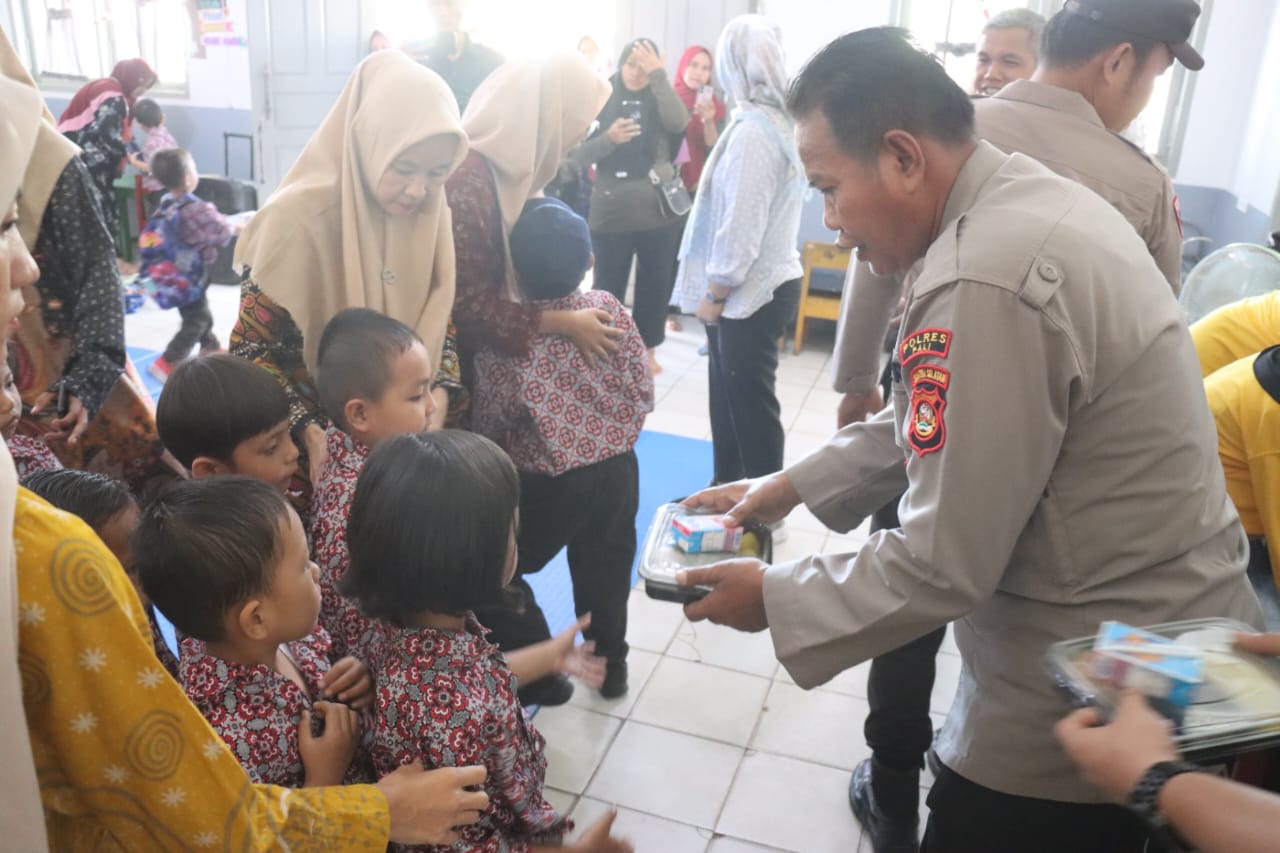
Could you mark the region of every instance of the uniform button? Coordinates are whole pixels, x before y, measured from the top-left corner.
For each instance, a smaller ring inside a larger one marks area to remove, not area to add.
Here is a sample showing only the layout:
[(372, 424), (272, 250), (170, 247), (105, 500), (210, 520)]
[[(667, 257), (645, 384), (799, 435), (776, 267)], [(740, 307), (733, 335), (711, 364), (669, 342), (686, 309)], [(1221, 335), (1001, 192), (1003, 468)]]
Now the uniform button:
[(394, 271), (388, 269), (384, 269), (381, 275), (382, 284), (389, 286), (395, 284), (397, 277)]
[(1041, 278), (1049, 282), (1055, 282), (1059, 280), (1061, 276), (1059, 269), (1052, 262), (1043, 262), (1038, 266), (1038, 271)]

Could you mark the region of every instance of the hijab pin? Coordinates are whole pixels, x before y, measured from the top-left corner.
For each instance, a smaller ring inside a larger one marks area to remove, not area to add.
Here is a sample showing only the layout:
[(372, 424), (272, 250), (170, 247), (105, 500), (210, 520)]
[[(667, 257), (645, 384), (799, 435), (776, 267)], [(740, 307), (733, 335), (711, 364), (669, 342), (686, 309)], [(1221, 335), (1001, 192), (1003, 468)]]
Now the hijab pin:
[(395, 284), (397, 276), (391, 269), (384, 269), (381, 275), (381, 280), (384, 285), (390, 286)]

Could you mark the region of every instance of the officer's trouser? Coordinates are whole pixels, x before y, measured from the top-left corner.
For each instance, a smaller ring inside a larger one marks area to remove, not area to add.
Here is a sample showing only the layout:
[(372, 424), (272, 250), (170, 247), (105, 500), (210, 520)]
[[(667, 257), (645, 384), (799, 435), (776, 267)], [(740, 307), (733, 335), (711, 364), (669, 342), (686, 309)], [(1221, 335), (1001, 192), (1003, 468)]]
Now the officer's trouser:
[[(878, 762), (896, 770), (908, 771), (922, 768), (924, 755), (932, 743), (934, 725), (930, 716), (930, 700), (935, 678), (935, 660), (945, 636), (945, 626), (872, 660), (868, 678), (868, 701), (870, 709), (864, 725), (864, 735)], [(897, 499), (872, 515), (871, 531), (898, 528)], [(895, 814), (894, 803), (882, 802), (881, 807)], [(903, 810), (915, 811), (915, 803), (903, 803)], [(882, 794), (878, 786), (877, 798)]]

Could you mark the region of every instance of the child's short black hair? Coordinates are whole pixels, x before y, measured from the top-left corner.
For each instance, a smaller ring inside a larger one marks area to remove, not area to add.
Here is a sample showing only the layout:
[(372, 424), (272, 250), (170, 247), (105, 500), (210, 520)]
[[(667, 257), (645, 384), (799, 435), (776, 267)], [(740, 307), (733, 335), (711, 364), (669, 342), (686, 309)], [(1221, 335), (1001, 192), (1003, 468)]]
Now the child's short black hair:
[(289, 417), (289, 401), (282, 387), (268, 371), (249, 361), (226, 354), (213, 354), (185, 361), (175, 368), (167, 380), (156, 409), (156, 422), (161, 442), (181, 464), (189, 469), (196, 458), (204, 456), (229, 464), (234, 451), (239, 444), (274, 428)]
[(532, 301), (554, 300), (567, 295), (579, 287), (592, 263), (592, 244), (589, 228), (586, 221), (560, 200), (552, 198), (536, 198), (527, 201), (508, 238), (512, 265), (517, 274), (523, 296)]
[(513, 463), (495, 443), (477, 434), (456, 429), (398, 437), (377, 445), (358, 478), (347, 527), (350, 566), (339, 584), (342, 594), (358, 600), (363, 614), (404, 626), (420, 611), (456, 614), (501, 601), (511, 532), (519, 501), (519, 478)]
[(22, 485), (57, 508), (77, 516), (96, 532), (136, 503), (126, 484), (105, 474), (72, 469), (56, 469), (34, 472), (22, 480)]
[(150, 129), (158, 126), (165, 120), (165, 114), (157, 102), (149, 98), (138, 99), (134, 105), (133, 112), (134, 118), (141, 127)]
[(345, 404), (353, 399), (378, 400), (384, 395), (391, 381), (391, 374), (395, 360), (421, 340), (415, 331), (403, 323), (379, 312), (364, 308), (350, 308), (337, 313), (325, 326), (319, 343), (315, 378), (322, 408), (341, 430), (350, 431), (344, 415)]
[(274, 488), (252, 477), (229, 476), (179, 482), (159, 496), (145, 508), (132, 538), (136, 574), (147, 596), (181, 633), (209, 642), (224, 639), (223, 617), (232, 607), (269, 588), (283, 547), (284, 532), (288, 529), (290, 508), (285, 498)]
[(179, 189), (185, 180), (189, 169), (194, 169), (194, 160), (186, 150), (178, 148), (156, 151), (149, 164), (152, 176), (168, 190)]

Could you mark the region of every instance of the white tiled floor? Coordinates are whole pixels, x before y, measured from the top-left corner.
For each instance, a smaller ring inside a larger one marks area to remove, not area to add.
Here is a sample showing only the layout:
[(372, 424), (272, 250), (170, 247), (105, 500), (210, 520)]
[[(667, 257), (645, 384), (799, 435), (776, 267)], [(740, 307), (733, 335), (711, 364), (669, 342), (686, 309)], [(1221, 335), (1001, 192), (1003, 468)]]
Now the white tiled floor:
[[(776, 662), (767, 634), (745, 635), (711, 625), (687, 623), (677, 605), (652, 601), (636, 590), (629, 609), (630, 693), (611, 702), (580, 686), (569, 706), (541, 710), (535, 722), (548, 741), (547, 796), (586, 826), (611, 803), (620, 809), (616, 829), (631, 837), (640, 853), (851, 853), (869, 849), (849, 811), (846, 798), (849, 770), (868, 753), (861, 731), (866, 710), (866, 664), (855, 667), (813, 691), (802, 691)], [(833, 334), (818, 323), (801, 354), (783, 353), (778, 374), (778, 391), (788, 432), (787, 461), (792, 461), (823, 442), (833, 430), (837, 397), (830, 389), (827, 365)], [(657, 378), (657, 407), (646, 428), (702, 439), (710, 438), (706, 399), (706, 359), (695, 354), (703, 336), (696, 320), (684, 318), (685, 332), (671, 334), (657, 355), (665, 370)], [(801, 507), (790, 518), (789, 540), (777, 548), (776, 560), (818, 552), (852, 551), (865, 539), (865, 529), (846, 535), (832, 533)], [(148, 307), (126, 320), (129, 344), (161, 350), (178, 326), (176, 313)], [(955, 691), (960, 661), (950, 640), (940, 655), (932, 708), (939, 723)], [(237, 288), (216, 286), (210, 290), (218, 335), (225, 341), (235, 316)]]
[[(637, 590), (632, 595), (629, 617), (631, 692), (621, 700), (608, 702), (580, 686), (569, 706), (541, 710), (535, 721), (548, 739), (550, 757), (548, 784), (569, 777), (576, 786), (552, 795), (557, 806), (574, 801), (573, 816), (585, 826), (610, 802), (619, 808), (618, 830), (632, 838), (638, 850), (659, 853), (852, 853), (870, 850), (846, 804), (849, 770), (868, 753), (861, 730), (866, 712), (866, 663), (813, 691), (801, 690), (777, 663), (768, 634), (746, 635), (708, 624), (686, 622), (677, 606), (650, 600)], [(827, 368), (832, 331), (817, 328), (802, 354), (783, 353), (778, 375), (778, 392), (788, 433), (787, 460), (794, 460), (825, 440), (833, 428), (838, 396), (830, 390)], [(698, 322), (684, 317), (685, 332), (671, 334), (657, 355), (665, 370), (657, 378), (657, 407), (645, 428), (696, 438), (709, 438), (705, 359), (695, 354), (702, 337)], [(802, 507), (789, 518), (789, 539), (775, 550), (776, 560), (817, 552), (853, 551), (865, 540), (866, 528), (844, 536), (830, 531)], [(939, 725), (955, 691), (960, 661), (950, 640), (940, 658), (932, 706)], [(581, 797), (577, 785), (584, 766), (594, 762), (594, 772)]]

